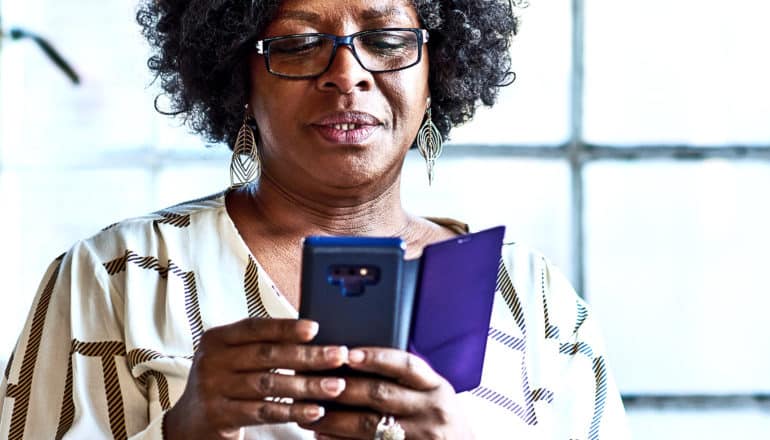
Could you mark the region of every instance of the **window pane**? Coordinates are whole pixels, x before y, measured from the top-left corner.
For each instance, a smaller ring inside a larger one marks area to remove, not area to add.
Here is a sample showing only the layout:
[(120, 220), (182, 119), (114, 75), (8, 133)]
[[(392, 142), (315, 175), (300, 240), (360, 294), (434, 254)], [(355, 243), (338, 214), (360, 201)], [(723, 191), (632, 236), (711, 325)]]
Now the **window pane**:
[(767, 349), (767, 312), (770, 308), (770, 282), (767, 277), (770, 245), (770, 199), (764, 194), (770, 186), (770, 164), (710, 160), (701, 162), (603, 162), (589, 165), (586, 176), (586, 278), (587, 294), (603, 324), (610, 354), (621, 390), (628, 393), (750, 393), (770, 390), (770, 353)]
[(512, 69), (517, 73), (517, 79), (512, 85), (503, 89), (498, 104), (491, 109), (484, 107), (480, 108), (474, 121), (452, 132), (452, 141), (461, 144), (491, 143), (496, 144), (550, 145), (555, 146), (565, 142), (569, 136), (569, 93), (571, 66), (571, 2), (567, 0), (551, 0), (547, 1), (530, 2), (529, 8), (516, 9), (521, 17), (521, 28), (512, 45)]
[[(30, 42), (10, 42), (4, 45), (0, 70), (3, 79), (0, 91), (0, 124), (2, 128), (0, 158), (4, 164), (39, 164), (41, 160), (63, 165), (73, 163), (87, 157), (106, 161), (109, 151), (130, 149), (195, 150), (204, 142), (187, 134), (178, 122), (156, 114), (153, 108), (153, 100), (158, 91), (157, 83), (148, 88), (151, 77), (146, 67), (147, 49), (134, 19), (135, 1), (88, 1), (77, 14), (70, 8), (52, 7), (47, 0), (31, 0), (27, 2), (3, 2), (3, 19), (8, 26), (19, 25), (38, 32), (50, 39), (81, 75), (83, 84), (75, 88)], [(454, 131), (452, 141), (459, 143), (474, 143), (557, 145), (568, 139), (571, 32), (570, 4), (569, 0), (557, 0), (550, 2), (534, 3), (528, 8), (519, 10), (522, 20), (521, 31), (512, 48), (517, 81), (503, 90), (498, 105), (492, 110), (481, 108), (474, 122)]]
[(31, 0), (23, 2), (2, 2), (3, 22), (8, 28), (18, 26), (39, 33), (50, 41), (81, 76), (81, 85), (75, 86), (53, 65), (31, 41), (4, 41), (0, 66), (0, 160), (5, 165), (39, 165), (43, 163), (54, 163), (59, 166), (114, 160), (113, 152), (129, 150), (150, 152), (157, 148), (195, 151), (203, 145), (203, 141), (188, 134), (179, 122), (157, 113), (152, 103), (159, 89), (158, 84), (148, 87), (152, 79), (147, 67), (148, 49), (135, 20), (136, 1), (83, 0), (76, 8), (59, 6), (49, 0)]
[(770, 418), (762, 407), (739, 407), (732, 409), (720, 409), (698, 410), (682, 408), (663, 408), (659, 410), (628, 410), (628, 417), (634, 440), (725, 439), (764, 439), (770, 431)]
[(154, 209), (162, 209), (186, 201), (196, 199), (223, 191), (230, 186), (229, 165), (230, 156), (213, 157), (209, 162), (189, 164), (176, 167), (163, 169), (159, 174), (156, 187), (157, 202)]
[(510, 159), (504, 158), (444, 157), (438, 160), (434, 184), (429, 188), (424, 160), (413, 150), (408, 158), (403, 171), (402, 192), (406, 209), (417, 215), (454, 218), (469, 224), (473, 230), (500, 225), (506, 225), (506, 240), (520, 242), (541, 251), (569, 276), (574, 272), (570, 257), (570, 239), (571, 233), (569, 187), (570, 183), (569, 169), (566, 163), (555, 161)]
[(111, 1), (89, 0), (78, 3), (78, 7), (56, 7), (50, 2), (39, 0), (21, 2), (3, 2), (4, 11), (3, 20), (7, 27), (19, 26), (41, 34), (55, 46), (81, 76), (81, 86), (75, 86), (55, 67), (31, 41), (3, 41), (0, 100), (2, 134), (1, 139), (3, 164), (71, 163), (86, 157), (96, 157), (112, 150), (148, 146), (153, 123), (152, 98), (144, 89), (150, 78), (147, 73), (145, 51), (134, 19), (136, 4), (131, 1)]
[(124, 218), (149, 213), (150, 205), (148, 198), (152, 192), (150, 173), (140, 169), (113, 168), (100, 170), (47, 171), (49, 172), (3, 170), (0, 174), (0, 204), (3, 208), (3, 226), (0, 230), (2, 249), (0, 253), (0, 276), (2, 292), (0, 312), (0, 360), (7, 360), (26, 317), (32, 300), (45, 270), (53, 260), (71, 247), (77, 240), (89, 237), (108, 225)]
[(770, 14), (770, 2), (754, 0), (738, 0), (727, 3), (714, 0), (647, 1), (615, 0), (585, 1), (585, 136), (589, 142), (603, 144), (628, 144), (659, 143), (714, 145), (770, 143), (770, 81), (770, 60), (767, 49), (770, 33), (767, 18)]

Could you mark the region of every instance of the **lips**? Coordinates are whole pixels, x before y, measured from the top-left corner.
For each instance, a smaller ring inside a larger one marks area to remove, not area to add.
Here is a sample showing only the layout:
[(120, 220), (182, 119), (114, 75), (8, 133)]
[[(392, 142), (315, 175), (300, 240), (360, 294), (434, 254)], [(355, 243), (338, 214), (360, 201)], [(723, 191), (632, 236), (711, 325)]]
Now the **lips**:
[(336, 144), (360, 144), (367, 140), (382, 124), (380, 120), (370, 114), (362, 112), (337, 112), (323, 116), (311, 124), (314, 129), (328, 142)]

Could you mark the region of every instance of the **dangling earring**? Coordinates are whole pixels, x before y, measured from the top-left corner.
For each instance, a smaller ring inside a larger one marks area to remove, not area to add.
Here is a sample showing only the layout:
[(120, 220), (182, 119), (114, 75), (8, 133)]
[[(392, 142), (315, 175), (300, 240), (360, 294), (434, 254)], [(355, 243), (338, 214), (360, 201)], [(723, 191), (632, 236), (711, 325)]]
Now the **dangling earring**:
[(430, 99), (428, 102), (429, 105), (426, 114), (426, 118), (422, 126), (419, 131), (417, 139), (417, 146), (420, 153), (426, 161), (429, 183), (430, 186), (434, 177), (434, 167), (436, 161), (442, 153), (443, 144), (443, 140), (439, 131), (432, 121), (430, 105)]
[(245, 108), (243, 124), (238, 133), (233, 150), (230, 167), (231, 188), (236, 188), (247, 184), (259, 178), (260, 172), (260, 165), (257, 144), (254, 132), (249, 123), (249, 117), (248, 104)]

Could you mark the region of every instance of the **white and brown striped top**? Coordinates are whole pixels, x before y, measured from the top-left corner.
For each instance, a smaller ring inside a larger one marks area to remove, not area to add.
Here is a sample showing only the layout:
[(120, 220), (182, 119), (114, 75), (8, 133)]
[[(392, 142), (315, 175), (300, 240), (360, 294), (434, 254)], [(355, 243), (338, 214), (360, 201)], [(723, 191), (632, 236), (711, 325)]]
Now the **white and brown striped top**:
[[(0, 386), (0, 439), (162, 438), (161, 423), (164, 411), (171, 407), (183, 391), (193, 355), (204, 329), (237, 321), (245, 317), (296, 317), (297, 311), (282, 297), (241, 239), (224, 206), (224, 193), (186, 203), (151, 215), (118, 223), (77, 244), (53, 262), (45, 275)], [(541, 256), (515, 244), (504, 244), (481, 387), (460, 395), (480, 439), (629, 439), (623, 407), (608, 370), (596, 321), (563, 276)], [(292, 424), (248, 428), (244, 433), (246, 438), (273, 439), (310, 439), (313, 434)]]

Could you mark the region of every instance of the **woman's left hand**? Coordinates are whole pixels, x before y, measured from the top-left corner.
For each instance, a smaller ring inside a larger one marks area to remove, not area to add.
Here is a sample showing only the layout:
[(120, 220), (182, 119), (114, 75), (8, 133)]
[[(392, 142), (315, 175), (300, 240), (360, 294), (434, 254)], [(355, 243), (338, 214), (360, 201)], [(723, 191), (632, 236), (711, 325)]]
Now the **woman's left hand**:
[(384, 415), (393, 416), (405, 431), (407, 439), (469, 439), (473, 438), (452, 386), (423, 360), (412, 354), (401, 350), (381, 348), (357, 348), (349, 352), (349, 366), (354, 369), (377, 374), (385, 378), (381, 379), (366, 377), (347, 377), (345, 391), (333, 401), (351, 406), (364, 407), (358, 411), (337, 411), (329, 410), (323, 418), (312, 424), (302, 426), (317, 432), (317, 438), (374, 440), (377, 426)]

